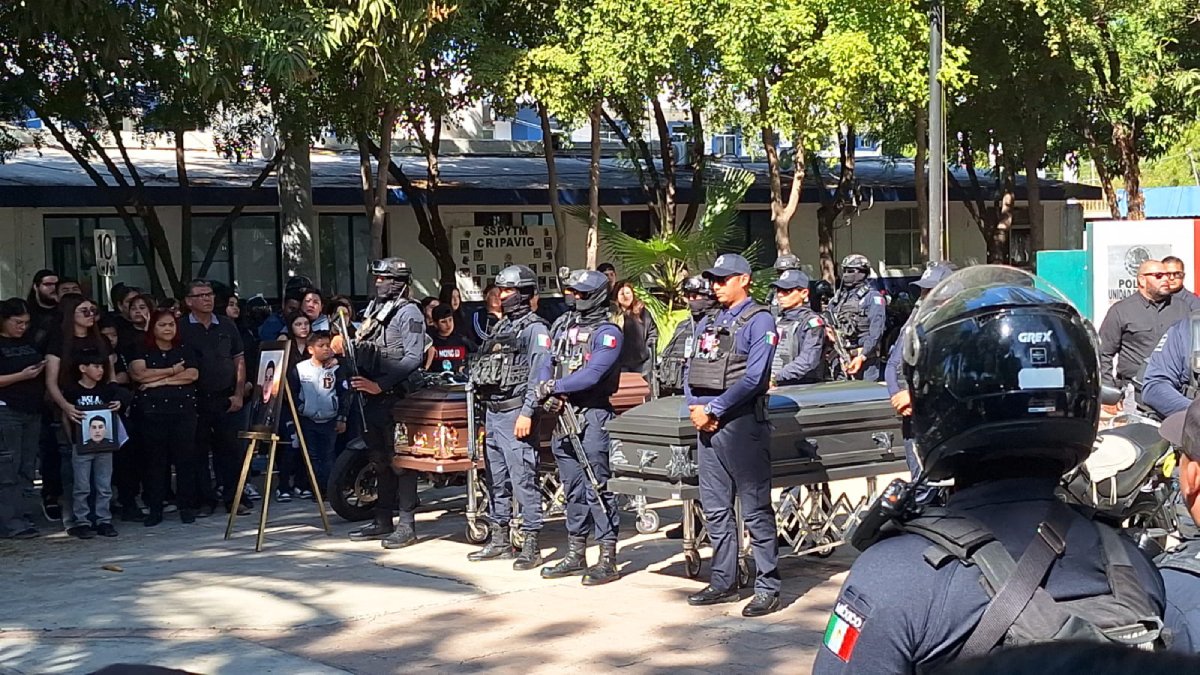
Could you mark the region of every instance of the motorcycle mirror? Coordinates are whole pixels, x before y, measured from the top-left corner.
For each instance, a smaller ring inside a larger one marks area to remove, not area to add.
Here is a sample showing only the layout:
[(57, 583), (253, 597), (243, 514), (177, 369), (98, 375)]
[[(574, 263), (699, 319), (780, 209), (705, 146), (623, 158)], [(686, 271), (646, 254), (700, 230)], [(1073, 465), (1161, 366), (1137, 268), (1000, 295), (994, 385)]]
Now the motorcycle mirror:
[(1118, 388), (1102, 385), (1101, 387), (1100, 400), (1101, 404), (1110, 406), (1120, 403), (1124, 398), (1124, 391)]

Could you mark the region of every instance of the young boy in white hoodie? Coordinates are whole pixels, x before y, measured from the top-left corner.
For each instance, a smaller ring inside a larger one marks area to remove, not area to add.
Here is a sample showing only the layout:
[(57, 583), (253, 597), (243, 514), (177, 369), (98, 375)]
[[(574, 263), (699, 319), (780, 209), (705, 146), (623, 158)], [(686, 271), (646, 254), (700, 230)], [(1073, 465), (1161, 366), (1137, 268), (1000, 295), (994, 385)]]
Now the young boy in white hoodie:
[(352, 398), (348, 386), (348, 374), (335, 357), (331, 344), (331, 334), (327, 331), (313, 331), (307, 339), (306, 348), (310, 358), (300, 362), (290, 369), (288, 375), (300, 418), (300, 427), (319, 486), (323, 491), (327, 488), (337, 436), (345, 431)]

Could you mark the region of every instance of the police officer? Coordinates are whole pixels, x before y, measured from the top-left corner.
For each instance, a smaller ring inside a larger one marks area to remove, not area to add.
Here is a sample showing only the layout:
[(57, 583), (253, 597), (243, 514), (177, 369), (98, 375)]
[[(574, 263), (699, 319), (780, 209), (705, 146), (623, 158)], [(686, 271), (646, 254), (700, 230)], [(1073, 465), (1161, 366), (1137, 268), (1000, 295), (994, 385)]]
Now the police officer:
[(685, 394), (691, 421), (698, 431), (698, 463), (700, 499), (713, 550), (710, 584), (687, 599), (695, 607), (739, 600), (737, 565), (739, 550), (734, 498), (739, 498), (756, 565), (755, 594), (743, 610), (743, 616), (760, 616), (776, 611), (780, 607), (777, 530), (771, 496), (770, 427), (765, 413), (772, 358), (778, 341), (770, 312), (749, 297), (751, 266), (745, 258), (737, 254), (722, 254), (704, 274), (713, 284), (715, 294), (723, 309), (715, 318), (702, 320), (697, 329), (695, 350), (687, 365)]
[[(911, 418), (912, 408), (908, 385), (902, 366), (902, 340), (897, 340), (892, 346), (884, 371), (884, 377), (892, 406), (902, 421), (902, 431), (905, 442), (906, 462), (914, 479), (920, 474), (920, 465), (913, 448)], [(938, 261), (929, 264), (919, 279), (911, 284), (919, 289), (917, 307), (936, 285), (957, 269), (953, 263), (946, 261)], [(915, 307), (904, 327), (907, 327), (917, 314)], [(932, 497), (932, 490), (923, 493), (924, 500)]]
[[(426, 329), (423, 313), (410, 298), (411, 267), (402, 258), (387, 258), (371, 262), (370, 271), (375, 281), (376, 296), (367, 307), (362, 325), (355, 337), (358, 375), (351, 379), (351, 386), (364, 395), (365, 438), (372, 466), (377, 475), (378, 497), (375, 504), (373, 522), (349, 533), (353, 541), (382, 540), (384, 549), (402, 548), (416, 542), (415, 525), (415, 510), (417, 506), (417, 473), (408, 470), (394, 471), (391, 464), (394, 441), (392, 407), (411, 385), (411, 379), (421, 366)], [(399, 507), (398, 523), (393, 527), (392, 513)]]
[(538, 290), (536, 274), (527, 266), (515, 265), (503, 269), (494, 280), (499, 291), (503, 317), (481, 346), (480, 353), (472, 368), (471, 379), (486, 409), (485, 417), (486, 433), (485, 450), (490, 490), (491, 540), (480, 550), (467, 555), (471, 561), (514, 557), (509, 530), (514, 492), (522, 515), (521, 528), (524, 536), (521, 553), (513, 563), (514, 570), (530, 570), (542, 563), (538, 538), (543, 522), (541, 498), (537, 485), (537, 452), (532, 444), (538, 380), (535, 376), (549, 352), (550, 340), (546, 322), (533, 311), (531, 303)]
[(841, 283), (828, 308), (837, 324), (836, 329), (840, 331), (849, 348), (858, 350), (847, 367), (848, 375), (854, 379), (874, 381), (879, 380), (879, 363), (881, 343), (886, 324), (886, 304), (884, 298), (867, 282), (870, 271), (870, 262), (864, 255), (852, 254), (842, 260)]
[[(800, 266), (799, 259), (794, 255), (789, 253), (779, 255), (774, 263), (773, 268), (778, 275), (782, 275), (789, 270), (799, 270)], [(778, 317), (782, 311), (778, 301), (776, 288), (773, 285), (768, 292), (767, 303), (771, 311), (773, 316)]]
[(772, 383), (777, 386), (821, 382), (825, 336), (825, 325), (823, 319), (809, 307), (809, 276), (799, 269), (790, 269), (781, 273), (780, 277), (772, 284), (781, 312), (776, 323), (779, 340), (772, 363)]
[[(588, 463), (599, 485), (592, 485), (570, 439), (562, 436), (554, 438), (553, 451), (566, 498), (566, 522), (568, 534), (568, 550), (565, 557), (555, 565), (543, 568), (540, 575), (545, 578), (559, 578), (583, 573), (583, 585), (598, 585), (616, 581), (620, 577), (616, 560), (619, 520), (616, 498), (608, 489), (610, 442), (606, 424), (615, 416), (609, 399), (619, 388), (622, 332), (608, 317), (608, 278), (601, 271), (573, 270), (562, 287), (569, 312), (556, 322), (552, 331), (553, 356), (542, 370), (538, 392), (541, 403), (553, 405), (553, 399), (563, 399), (575, 409), (581, 425), (580, 439)], [(600, 546), (600, 561), (589, 568), (586, 563), (586, 548), (590, 529)]]
[(686, 277), (681, 287), (682, 293), (688, 304), (689, 316), (678, 324), (674, 333), (659, 358), (656, 372), (657, 396), (668, 396), (683, 394), (683, 377), (686, 361), (691, 349), (696, 326), (706, 316), (714, 316), (718, 306), (710, 282), (700, 275)]
[(1146, 362), (1142, 400), (1143, 404), (1164, 418), (1186, 409), (1192, 399), (1196, 397), (1199, 375), (1200, 360), (1194, 357), (1200, 350), (1196, 342), (1200, 334), (1200, 313), (1194, 313), (1188, 317), (1173, 324), (1162, 337)]
[(1072, 639), (1162, 646), (1157, 626), (1163, 611), (1162, 578), (1131, 541), (1065, 505), (1054, 494), (1063, 474), (1089, 455), (1098, 430), (1100, 389), (1095, 335), (1066, 298), (1034, 286), (1034, 276), (1007, 266), (976, 266), (952, 274), (925, 301), (904, 335), (904, 359), (912, 400), (912, 424), (925, 480), (955, 479), (956, 490), (945, 509), (928, 508), (915, 516), (904, 511), (905, 497), (887, 535), (862, 552), (853, 565), (837, 599), (814, 665), (814, 673), (906, 673), (935, 670), (949, 661), (987, 653), (998, 645)]
[[(1159, 558), (1157, 562), (1164, 581), (1167, 603), (1165, 621), (1174, 634), (1173, 651), (1200, 652), (1200, 539), (1186, 537), (1177, 548)], [(1174, 414), (1165, 420), (1160, 429), (1161, 435), (1180, 451), (1178, 474), (1180, 491), (1193, 519), (1200, 520), (1200, 401), (1193, 401), (1186, 410)]]

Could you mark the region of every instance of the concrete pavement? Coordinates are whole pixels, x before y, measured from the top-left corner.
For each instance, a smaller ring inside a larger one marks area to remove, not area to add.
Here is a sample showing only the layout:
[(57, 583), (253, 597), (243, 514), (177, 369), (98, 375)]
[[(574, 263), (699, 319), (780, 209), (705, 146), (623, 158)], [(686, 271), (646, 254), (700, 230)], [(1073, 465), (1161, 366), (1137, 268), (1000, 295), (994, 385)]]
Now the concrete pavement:
[[(680, 542), (634, 532), (632, 514), (624, 514), (620, 555), (624, 578), (605, 587), (584, 588), (577, 578), (545, 582), (535, 572), (516, 573), (508, 561), (469, 563), (464, 556), (476, 547), (464, 541), (461, 487), (425, 491), (418, 526), (423, 542), (407, 549), (386, 552), (377, 542), (355, 543), (345, 538), (352, 525), (333, 517), (335, 536), (324, 536), (312, 502), (274, 505), (265, 551), (253, 553), (257, 515), (241, 519), (233, 540), (222, 540), (224, 519), (215, 517), (184, 526), (172, 515), (156, 529), (118, 522), (120, 538), (79, 541), (60, 533), (30, 541), (0, 543), (0, 599), (0, 673), (80, 673), (116, 662), (151, 663), (205, 673), (400, 673), (420, 669), (435, 672), (586, 672), (619, 668), (634, 673), (808, 671), (819, 645), (828, 613), (853, 554), (843, 549), (825, 561), (811, 557), (784, 560), (784, 610), (758, 621), (740, 617), (741, 603), (704, 608), (687, 607), (685, 596), (703, 586), (707, 561), (700, 581), (685, 578)], [(542, 538), (543, 553), (552, 561), (566, 549), (561, 519), (549, 520)], [(678, 522), (678, 506), (660, 510), (664, 523)]]

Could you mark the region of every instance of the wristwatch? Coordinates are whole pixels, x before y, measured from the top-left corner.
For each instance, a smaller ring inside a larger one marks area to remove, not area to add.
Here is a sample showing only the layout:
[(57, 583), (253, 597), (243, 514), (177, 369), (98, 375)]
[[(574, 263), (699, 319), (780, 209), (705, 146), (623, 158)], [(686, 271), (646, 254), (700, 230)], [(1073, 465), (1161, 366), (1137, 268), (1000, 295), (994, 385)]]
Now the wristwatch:
[(712, 408), (712, 403), (704, 404), (703, 411), (704, 413), (711, 416), (715, 415)]

